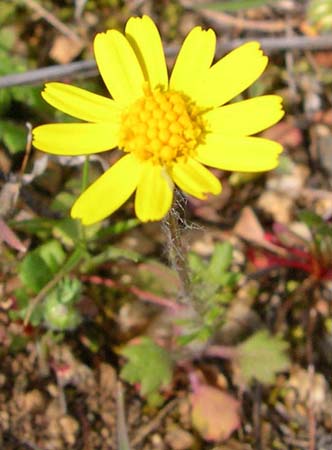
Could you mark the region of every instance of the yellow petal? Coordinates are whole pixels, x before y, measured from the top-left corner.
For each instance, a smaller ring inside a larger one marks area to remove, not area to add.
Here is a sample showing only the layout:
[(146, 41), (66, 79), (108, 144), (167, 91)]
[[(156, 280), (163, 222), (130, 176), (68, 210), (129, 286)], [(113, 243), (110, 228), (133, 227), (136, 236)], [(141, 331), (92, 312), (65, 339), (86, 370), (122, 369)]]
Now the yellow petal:
[(170, 89), (182, 92), (191, 97), (192, 92), (196, 90), (202, 81), (206, 77), (213, 60), (215, 51), (216, 39), (213, 29), (203, 30), (199, 27), (194, 27), (186, 38), (177, 57), (170, 80)]
[(42, 150), (48, 153), (59, 155), (80, 155), (96, 153), (106, 151), (115, 147), (118, 143), (119, 129), (119, 125), (114, 123), (68, 123), (64, 124), (54, 124), (44, 125), (37, 127), (33, 130), (33, 144), (37, 149)]
[(262, 54), (259, 42), (249, 42), (237, 48), (224, 57), (211, 67), (207, 75), (196, 91), (192, 96), (200, 107), (215, 107), (224, 104), (241, 93), (253, 83), (263, 72), (268, 62), (268, 58)]
[(107, 87), (113, 98), (124, 106), (128, 105), (133, 102), (143, 94), (144, 76), (140, 65), (134, 51), (126, 38), (121, 33), (116, 30), (110, 30), (105, 33), (98, 33), (94, 41), (94, 49), (96, 61), (100, 72)]
[(135, 209), (137, 217), (143, 222), (160, 220), (166, 215), (172, 205), (173, 195), (173, 184), (171, 179), (164, 168), (152, 164), (148, 162), (145, 163), (137, 189), (135, 200)]
[(210, 193), (217, 195), (221, 192), (221, 184), (217, 178), (207, 169), (194, 159), (188, 158), (187, 162), (180, 162), (174, 165), (172, 169), (172, 177), (174, 181), (179, 187), (180, 189), (189, 194), (200, 199), (205, 199), (207, 194)]
[(119, 120), (121, 110), (115, 102), (115, 101), (74, 86), (63, 83), (53, 82), (51, 83), (46, 83), (42, 96), (49, 104), (67, 114), (77, 118), (91, 122), (107, 122)]
[(153, 89), (159, 86), (167, 90), (168, 84), (168, 79), (167, 68), (162, 44), (159, 32), (153, 21), (148, 16), (144, 16), (141, 18), (137, 17), (133, 17), (128, 20), (125, 31), (127, 38), (135, 52), (137, 58), (140, 63), (142, 69), (146, 80), (149, 82), (149, 86)]
[(209, 127), (214, 133), (233, 136), (246, 136), (257, 133), (275, 124), (283, 117), (284, 113), (282, 106), (282, 98), (275, 95), (266, 95), (239, 102), (211, 110), (203, 115), (207, 122)]
[(198, 147), (196, 159), (206, 165), (225, 170), (245, 172), (259, 172), (274, 169), (278, 164), (278, 156), (282, 150), (282, 146), (276, 142), (267, 139), (255, 137), (234, 137), (212, 134), (207, 136), (205, 145)]
[(89, 225), (104, 219), (120, 207), (132, 194), (136, 188), (140, 177), (141, 169), (141, 165), (133, 155), (130, 154), (123, 157), (118, 161), (99, 178), (77, 199), (72, 208), (71, 215), (74, 218), (80, 219), (84, 225)]

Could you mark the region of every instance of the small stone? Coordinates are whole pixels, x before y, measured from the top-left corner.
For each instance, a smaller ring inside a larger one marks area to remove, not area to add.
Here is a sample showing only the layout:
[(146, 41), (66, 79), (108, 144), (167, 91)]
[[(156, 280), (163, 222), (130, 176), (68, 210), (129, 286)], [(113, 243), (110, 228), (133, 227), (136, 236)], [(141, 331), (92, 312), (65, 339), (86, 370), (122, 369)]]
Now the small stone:
[(159, 436), (161, 435), (156, 433), (151, 436), (151, 442), (153, 446), (152, 448), (155, 450), (165, 450), (165, 445), (161, 436)]
[(63, 437), (67, 444), (72, 445), (75, 443), (76, 439), (76, 433), (77, 435), (79, 429), (79, 425), (77, 421), (72, 417), (68, 415), (61, 417), (59, 421), (59, 424), (63, 432)]
[(26, 393), (24, 399), (24, 406), (26, 411), (31, 413), (32, 412), (43, 410), (45, 406), (45, 399), (41, 392), (39, 390), (35, 389)]
[(165, 440), (172, 450), (183, 450), (192, 449), (194, 445), (194, 438), (192, 434), (178, 427), (174, 427), (174, 428), (167, 432), (167, 434)]
[(274, 221), (286, 224), (290, 222), (294, 204), (293, 200), (286, 195), (271, 191), (265, 191), (260, 197), (258, 201), (258, 206), (263, 210), (268, 213), (272, 216)]

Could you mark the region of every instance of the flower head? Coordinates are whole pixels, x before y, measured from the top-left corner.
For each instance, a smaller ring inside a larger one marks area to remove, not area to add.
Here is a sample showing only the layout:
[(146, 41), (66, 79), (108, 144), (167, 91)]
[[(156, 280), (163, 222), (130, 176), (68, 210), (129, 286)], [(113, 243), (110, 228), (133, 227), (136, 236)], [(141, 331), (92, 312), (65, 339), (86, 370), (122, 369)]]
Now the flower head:
[(46, 152), (59, 155), (82, 155), (106, 151), (118, 147), (125, 154), (87, 189), (74, 203), (71, 213), (72, 217), (81, 219), (84, 224), (92, 224), (105, 218), (121, 206), (135, 192), (135, 212), (141, 221), (159, 220), (166, 215), (172, 204), (174, 184), (186, 193), (200, 199), (206, 198), (207, 194), (220, 194), (221, 183), (204, 165), (226, 170), (252, 172), (270, 170), (277, 166), (279, 153), (283, 150), (279, 143), (266, 139), (251, 136), (278, 122), (284, 114), (279, 95), (266, 95), (223, 106), (253, 83), (265, 69), (268, 59), (263, 54), (257, 42), (246, 43), (212, 65), (217, 41), (212, 29), (206, 31), (198, 27), (193, 28), (186, 38), (176, 60), (172, 73), (169, 79), (159, 32), (151, 18), (129, 18), (124, 35), (114, 29), (98, 34), (93, 42), (97, 66), (113, 99), (97, 95), (76, 87), (61, 83), (47, 83), (42, 95), (44, 99), (53, 106), (72, 116), (87, 121), (83, 123), (50, 124), (37, 127), (33, 132), (35, 147)]

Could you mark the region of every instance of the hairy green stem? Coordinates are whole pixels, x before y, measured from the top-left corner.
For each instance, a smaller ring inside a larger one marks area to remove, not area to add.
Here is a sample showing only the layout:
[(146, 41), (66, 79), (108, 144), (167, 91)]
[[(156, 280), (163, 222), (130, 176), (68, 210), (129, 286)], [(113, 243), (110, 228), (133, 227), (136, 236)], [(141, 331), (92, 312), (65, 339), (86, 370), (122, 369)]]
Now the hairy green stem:
[(175, 206), (169, 212), (167, 225), (168, 227), (168, 247), (169, 257), (171, 265), (176, 271), (180, 279), (181, 284), (182, 296), (189, 298), (191, 297), (191, 286), (189, 273), (189, 269), (187, 263), (187, 250), (185, 247), (182, 237), (182, 231), (179, 222), (179, 214)]
[(185, 227), (185, 221), (183, 216), (184, 210), (184, 199), (179, 192), (176, 191), (173, 205), (167, 216), (163, 222), (163, 227), (167, 240), (167, 248), (168, 258), (171, 266), (178, 274), (180, 282), (180, 289), (179, 302), (187, 306), (191, 307), (196, 317), (200, 322), (204, 312), (199, 297), (195, 295), (194, 288), (190, 275), (190, 269), (188, 266), (187, 247), (183, 238), (183, 230)]

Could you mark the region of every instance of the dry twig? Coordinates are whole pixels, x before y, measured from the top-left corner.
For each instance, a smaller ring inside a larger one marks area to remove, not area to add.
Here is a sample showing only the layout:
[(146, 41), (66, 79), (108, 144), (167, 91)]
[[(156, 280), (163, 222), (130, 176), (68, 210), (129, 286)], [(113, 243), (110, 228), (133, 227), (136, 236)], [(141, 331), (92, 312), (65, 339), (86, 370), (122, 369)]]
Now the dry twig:
[(242, 17), (233, 16), (222, 12), (213, 11), (202, 9), (200, 11), (203, 17), (212, 23), (218, 26), (222, 25), (229, 27), (234, 27), (238, 28), (242, 30), (251, 30), (269, 33), (283, 32), (290, 25), (294, 27), (299, 25), (299, 19), (293, 19), (289, 22), (282, 20), (275, 20), (271, 21), (265, 20), (252, 20), (246, 19)]
[[(0, 77), (0, 88), (10, 87), (20, 85), (30, 85), (42, 83), (53, 80), (60, 80), (66, 77), (81, 77), (88, 78), (97, 74), (96, 64), (94, 60), (83, 61), (75, 62), (63, 65), (56, 65), (48, 67)], [(265, 38), (237, 39), (223, 43), (219, 42), (216, 55), (220, 55), (237, 47), (250, 40), (258, 40), (265, 52), (269, 53), (288, 50), (321, 50), (332, 49), (332, 35), (326, 35), (314, 37), (300, 36)], [(170, 46), (165, 49), (166, 56), (174, 56), (179, 50), (179, 46)]]
[[(49, 23), (60, 32), (65, 35), (69, 38), (76, 41), (81, 43), (82, 39), (72, 30), (68, 26), (63, 23), (53, 14), (47, 10), (42, 6), (35, 0), (23, 0), (26, 5)], [(18, 3), (22, 3), (22, 0), (16, 0)]]
[(171, 411), (173, 410), (178, 403), (178, 399), (177, 398), (166, 404), (164, 408), (162, 408), (153, 420), (149, 422), (146, 426), (140, 428), (140, 429), (135, 437), (130, 443), (132, 447), (136, 446), (141, 443), (146, 437), (148, 435), (156, 429), (160, 428), (160, 423), (165, 416)]

